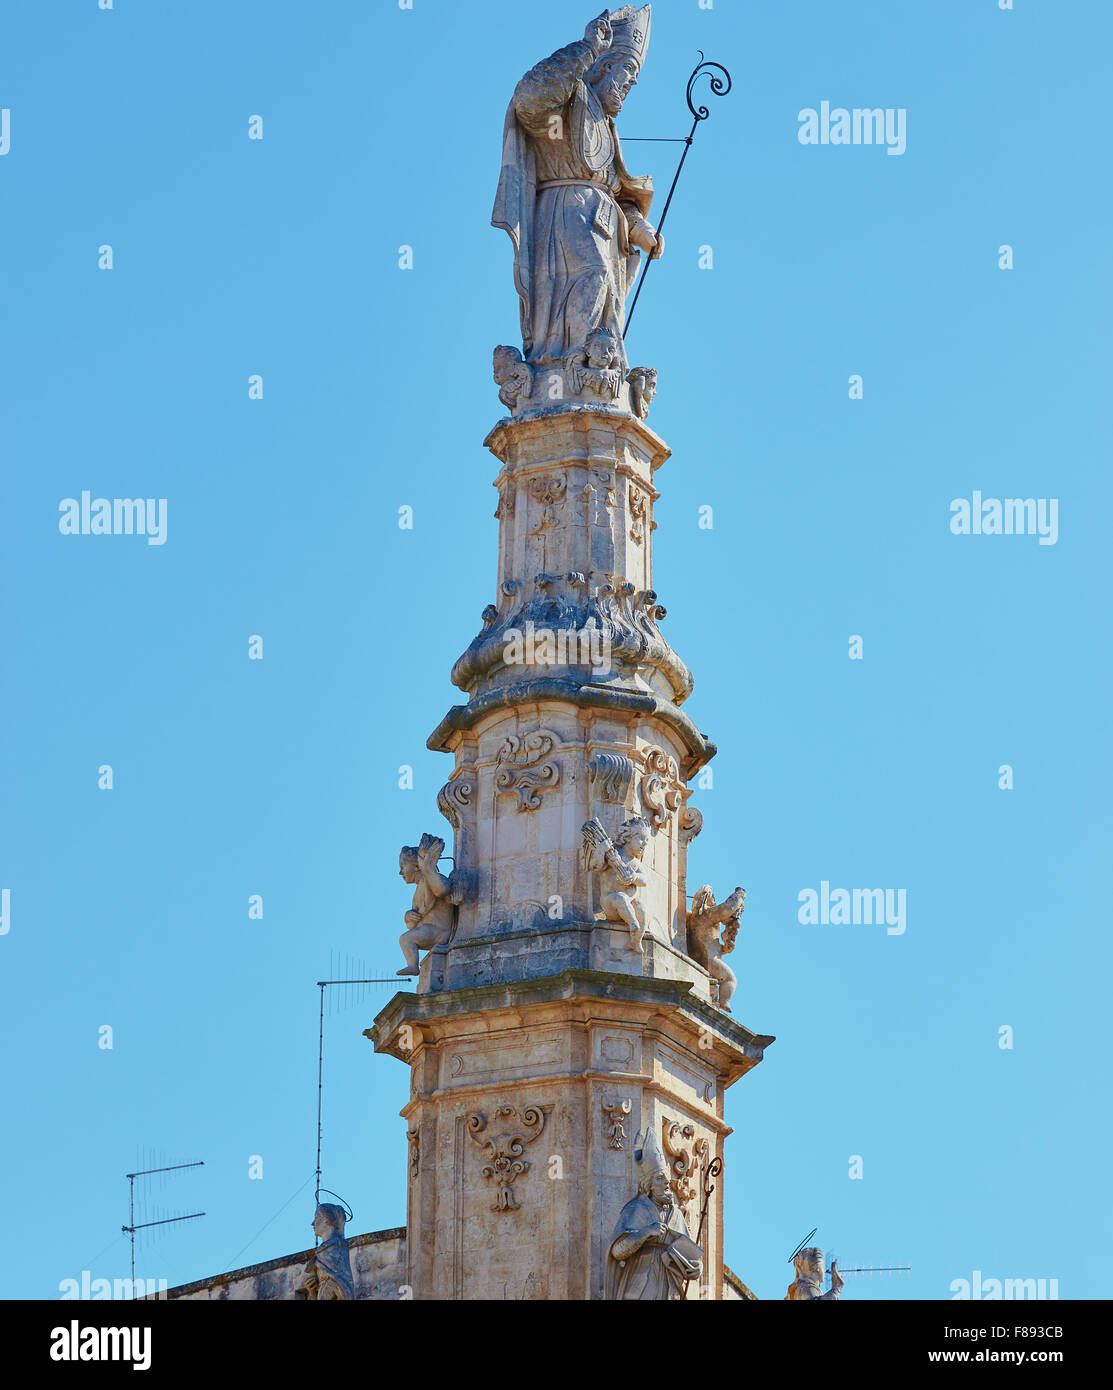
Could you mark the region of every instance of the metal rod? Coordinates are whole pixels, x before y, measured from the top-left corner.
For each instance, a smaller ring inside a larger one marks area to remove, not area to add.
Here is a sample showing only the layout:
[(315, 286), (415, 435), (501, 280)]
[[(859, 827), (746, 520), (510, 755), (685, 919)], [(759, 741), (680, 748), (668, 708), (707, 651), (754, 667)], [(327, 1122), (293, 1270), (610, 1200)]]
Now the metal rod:
[(325, 988), (326, 984), (340, 983), (333, 981), (318, 982), (320, 989), (318, 1078), (317, 1135), (315, 1201), (318, 1199), (320, 1190), (322, 1134), (322, 1097), (323, 1075), (323, 1031)]
[(198, 1166), (204, 1166), (204, 1161), (200, 1161), (185, 1164), (173, 1165), (167, 1167), (142, 1170), (132, 1173), (126, 1175), (129, 1179), (154, 1173), (170, 1171)]
[(130, 1232), (133, 1234), (137, 1230), (165, 1224), (192, 1219), (196, 1219), (207, 1214), (204, 1212), (199, 1212), (172, 1218), (163, 1219), (158, 1221), (149, 1222), (131, 1226), (126, 1226), (122, 1228), (125, 1232)]
[[(657, 236), (659, 241), (678, 180), (693, 141), (695, 131), (699, 123), (710, 115), (707, 106), (693, 106), (692, 95), (694, 85), (701, 74), (709, 75), (712, 92), (716, 95), (726, 95), (731, 89), (730, 73), (720, 64), (704, 60), (703, 51), (699, 50), (700, 61), (689, 77), (686, 92), (687, 105), (693, 116), (693, 124), (688, 136), (684, 140), (685, 148), (673, 179), (657, 228)], [(648, 253), (626, 319), (623, 335), (624, 341), (650, 266), (654, 262)], [(712, 68), (724, 75), (720, 77), (710, 73)]]

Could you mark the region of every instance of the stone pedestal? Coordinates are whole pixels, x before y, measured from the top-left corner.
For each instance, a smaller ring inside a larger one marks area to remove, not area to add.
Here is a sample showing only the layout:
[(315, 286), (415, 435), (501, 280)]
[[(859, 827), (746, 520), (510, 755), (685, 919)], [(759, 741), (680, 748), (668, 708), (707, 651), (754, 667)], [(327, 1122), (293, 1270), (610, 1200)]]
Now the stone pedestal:
[[(723, 1104), (725, 1088), (759, 1061), (771, 1038), (756, 1035), (697, 997), (686, 983), (593, 970), (567, 970), (556, 976), (420, 996), (396, 995), (368, 1032), (378, 1049), (409, 1063), (412, 1073), (411, 1100), (403, 1111), (410, 1137), (408, 1280), (417, 1299), (603, 1299), (608, 1251), (616, 1220), (635, 1190), (633, 1150), (637, 1133), (651, 1131), (668, 1159), (674, 1195), (695, 1237), (700, 1221), (702, 1174), (728, 1136)], [(708, 1204), (701, 1241), (706, 1254), (703, 1277), (689, 1290), (688, 1298), (723, 1298), (721, 1185)]]

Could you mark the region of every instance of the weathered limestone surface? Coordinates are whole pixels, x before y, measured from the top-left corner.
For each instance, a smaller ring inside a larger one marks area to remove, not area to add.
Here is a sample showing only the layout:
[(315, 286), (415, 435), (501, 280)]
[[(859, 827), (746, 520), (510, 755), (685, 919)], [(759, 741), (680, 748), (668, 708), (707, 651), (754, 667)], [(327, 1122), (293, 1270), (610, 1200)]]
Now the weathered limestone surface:
[[(412, 1232), (407, 1279), (418, 1299), (602, 1299), (607, 1255), (616, 1220), (632, 1194), (634, 1137), (639, 1131), (653, 1133), (671, 1162), (676, 1197), (694, 1234), (699, 1221), (701, 1169), (721, 1153), (726, 1135), (723, 1090), (760, 1060), (771, 1038), (754, 1034), (696, 995), (688, 983), (594, 971), (568, 971), (558, 976), (432, 994), (395, 996), (367, 1033), (377, 1047), (411, 1066), (411, 1099), (402, 1113), (412, 1138), (407, 1223)], [(711, 1199), (702, 1239), (708, 1276), (689, 1297), (722, 1298), (722, 1202)]]
[[(230, 1272), (178, 1286), (154, 1297), (166, 1300), (204, 1301), (215, 1300), (256, 1301), (293, 1300), (295, 1288), (313, 1251), (309, 1249)], [(393, 1228), (351, 1237), (348, 1244), (357, 1300), (396, 1301), (403, 1296), (407, 1261), (406, 1228)]]
[(722, 959), (734, 948), (744, 895), (740, 887), (721, 905), (706, 884), (689, 909), (688, 852), (704, 821), (689, 784), (717, 751), (685, 709), (694, 678), (662, 630), (666, 614), (652, 583), (656, 477), (670, 450), (646, 422), (658, 381), (654, 368), (630, 366), (621, 337), (640, 254), (659, 255), (664, 243), (646, 219), (653, 187), (626, 171), (614, 122), (648, 51), (650, 10), (627, 5), (592, 20), (583, 38), (552, 54), (519, 81), (504, 124), (502, 169), (493, 220), (512, 237), (523, 347), (497, 346), (492, 363), (505, 415), (484, 441), (498, 461), (498, 555), (494, 599), (481, 611), (481, 628), (451, 670), (467, 701), (451, 708), (427, 742), (453, 759), (436, 805), (454, 831), (450, 854), (428, 830), (400, 863), (414, 891), (402, 944), (417, 993), (396, 995), (366, 1032), (376, 1047), (411, 1067), (411, 1097), (404, 1111), (409, 1162), (407, 1283), (419, 1299), (747, 1298), (722, 1265), (724, 1090), (758, 1063), (772, 1040), (735, 1021), (748, 987)]

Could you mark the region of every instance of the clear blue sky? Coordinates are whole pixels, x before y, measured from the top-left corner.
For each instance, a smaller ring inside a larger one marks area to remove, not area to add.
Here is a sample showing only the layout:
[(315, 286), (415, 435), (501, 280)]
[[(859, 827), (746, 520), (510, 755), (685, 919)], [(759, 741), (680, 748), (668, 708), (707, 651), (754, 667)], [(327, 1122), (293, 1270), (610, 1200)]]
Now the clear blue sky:
[[(449, 766), (424, 740), (458, 695), (447, 676), (494, 594), (496, 464), (480, 443), (502, 411), (490, 380), (490, 349), (518, 330), (507, 237), (488, 226), (506, 101), (527, 66), (583, 33), (587, 4), (264, 0), (23, 4), (7, 6), (0, 81), (11, 146), (0, 162), (2, 224), (3, 794), (0, 885), (10, 890), (9, 932), (0, 938), (6, 1248), (0, 1295), (56, 1297), (62, 1278), (127, 1274), (125, 1174), (141, 1155), (207, 1164), (151, 1196), (143, 1212), (208, 1212), (140, 1252), (139, 1272), (175, 1284), (310, 1244), (312, 1183), (275, 1217), (314, 1169), (318, 980), (345, 954), (374, 974), (393, 973), (407, 892), (397, 876), (397, 847), (442, 824), (433, 800)], [(749, 889), (737, 954), (739, 1018), (779, 1040), (728, 1097), (727, 1261), (764, 1299), (784, 1296), (790, 1250), (811, 1227), (847, 1261), (912, 1263), (905, 1279), (849, 1281), (845, 1297), (945, 1297), (962, 1276), (1059, 1278), (1062, 1297), (1109, 1296), (1108, 1156), (1110, 487), (1108, 102), (1113, 9), (1101, 0), (935, 2), (657, 0), (650, 61), (620, 123), (626, 135), (685, 135), (684, 82), (700, 48), (732, 70), (735, 86), (697, 136), (628, 345), (661, 375), (652, 422), (675, 452), (660, 474), (655, 576), (672, 642), (697, 675), (688, 710), (720, 747), (690, 880)], [(361, 1038), (387, 988), (327, 1020), (325, 1183), (353, 1203), (357, 1232), (404, 1221), (406, 1070)], [(58, 503), (81, 494), (168, 499), (167, 543), (59, 534)], [(907, 110), (907, 151), (799, 144), (797, 114), (822, 103)], [(952, 536), (948, 504), (973, 493), (1059, 499), (1059, 538)], [(796, 895), (820, 885), (906, 888), (908, 931), (798, 923)], [(667, 189), (678, 146), (628, 144), (628, 163)]]

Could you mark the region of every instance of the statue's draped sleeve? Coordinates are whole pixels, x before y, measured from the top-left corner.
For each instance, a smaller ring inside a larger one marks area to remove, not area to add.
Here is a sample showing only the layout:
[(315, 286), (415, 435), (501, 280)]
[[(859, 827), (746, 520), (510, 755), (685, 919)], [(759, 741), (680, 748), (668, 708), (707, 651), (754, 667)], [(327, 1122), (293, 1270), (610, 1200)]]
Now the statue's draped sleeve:
[(511, 106), (519, 120), (533, 134), (546, 134), (550, 115), (561, 111), (572, 98), (580, 81), (596, 60), (595, 52), (587, 41), (578, 41), (558, 51), (531, 69), (517, 84)]

